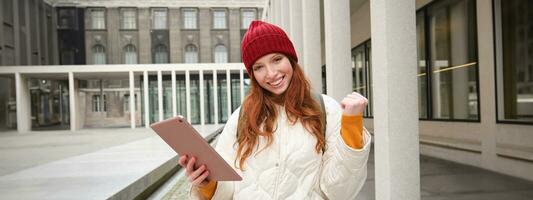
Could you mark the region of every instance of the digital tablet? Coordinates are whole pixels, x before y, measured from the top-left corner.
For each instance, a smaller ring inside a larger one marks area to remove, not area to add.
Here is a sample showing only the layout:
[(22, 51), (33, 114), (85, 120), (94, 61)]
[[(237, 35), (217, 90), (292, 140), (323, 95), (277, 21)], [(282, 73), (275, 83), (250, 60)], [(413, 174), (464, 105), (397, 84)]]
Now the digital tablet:
[(194, 168), (195, 169), (204, 164), (209, 172), (207, 180), (224, 181), (239, 181), (243, 179), (238, 174), (207, 142), (182, 116), (175, 117), (149, 125), (169, 146), (181, 156), (182, 155), (195, 156), (196, 160)]

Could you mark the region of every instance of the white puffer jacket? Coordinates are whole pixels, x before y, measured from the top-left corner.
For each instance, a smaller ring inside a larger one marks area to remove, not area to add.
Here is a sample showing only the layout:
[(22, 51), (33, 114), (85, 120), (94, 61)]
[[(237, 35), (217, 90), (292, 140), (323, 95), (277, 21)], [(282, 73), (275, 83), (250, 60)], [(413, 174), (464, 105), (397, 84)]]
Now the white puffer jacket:
[[(331, 97), (323, 95), (324, 102), (327, 115), (327, 127), (326, 131), (327, 151), (323, 154), (315, 152), (316, 139), (299, 123), (292, 125), (288, 122), (283, 107), (279, 107), (278, 127), (275, 131), (272, 145), (257, 154), (253, 153), (245, 162), (244, 171), (238, 170), (234, 165), (236, 154), (237, 145), (234, 145), (236, 140), (236, 133), (239, 115), (239, 108), (230, 117), (217, 141), (216, 150), (241, 176), (243, 180), (239, 182), (225, 182), (219, 181), (213, 198), (217, 200), (236, 199), (250, 200), (277, 199), (330, 199), (335, 200), (354, 199), (364, 184), (367, 174), (367, 162), (371, 141), (370, 133), (364, 128), (364, 147), (359, 150), (353, 149), (345, 144), (340, 134), (342, 110), (339, 104)], [(191, 199), (201, 199), (199, 192), (192, 187), (189, 195)], [(266, 141), (263, 137), (259, 139), (260, 149), (266, 145)]]

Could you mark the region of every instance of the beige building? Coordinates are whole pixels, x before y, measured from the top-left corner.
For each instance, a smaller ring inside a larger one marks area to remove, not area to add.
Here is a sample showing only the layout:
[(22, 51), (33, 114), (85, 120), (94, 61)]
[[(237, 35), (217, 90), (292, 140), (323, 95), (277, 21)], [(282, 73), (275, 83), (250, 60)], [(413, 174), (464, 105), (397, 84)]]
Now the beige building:
[[(19, 65), (49, 65), (53, 64), (70, 65), (197, 63), (240, 63), (240, 41), (250, 22), (261, 17), (264, 1), (167, 1), (121, 1), (25, 0), (21, 1), (9, 0), (0, 2), (5, 11), (0, 19), (5, 22), (0, 32), (7, 34), (0, 41), (5, 49), (0, 57), (0, 65), (6, 66)], [(130, 123), (128, 76), (114, 76), (102, 77), (92, 75), (79, 78), (81, 114), (82, 127), (127, 127)], [(29, 80), (33, 129), (69, 129), (69, 118), (68, 77), (40, 77), (32, 76)], [(11, 128), (16, 127), (14, 79), (12, 75), (1, 80), (7, 86), (2, 88), (1, 107), (0, 112), (8, 114), (0, 116), (0, 127)], [(157, 101), (157, 74), (148, 74), (150, 83), (150, 105), (153, 112), (148, 114), (150, 122), (156, 122), (159, 116)], [(200, 123), (199, 75), (192, 75), (192, 118), (194, 123)], [(171, 116), (171, 73), (162, 74), (164, 89), (164, 118)], [(135, 96), (142, 97), (142, 74), (138, 74), (136, 79)], [(185, 90), (185, 74), (177, 74), (177, 90)], [(207, 123), (213, 123), (215, 114), (212, 105), (206, 111)], [(133, 117), (138, 125), (145, 123), (140, 111)], [(231, 98), (233, 110), (240, 103), (240, 95)], [(239, 73), (232, 76), (236, 93)], [(209, 91), (213, 86), (213, 81), (206, 81), (204, 88)], [(186, 107), (183, 101), (178, 101), (180, 105), (178, 112), (183, 113)], [(213, 96), (206, 92), (208, 105), (213, 104)], [(143, 98), (139, 98), (135, 108), (140, 110)], [(225, 76), (221, 76), (219, 85), (225, 85)], [(228, 101), (221, 95), (218, 101), (222, 103)], [(227, 115), (220, 115), (220, 122), (224, 122)], [(179, 99), (186, 98), (184, 93), (179, 93)], [(32, 13), (39, 13), (40, 17)]]

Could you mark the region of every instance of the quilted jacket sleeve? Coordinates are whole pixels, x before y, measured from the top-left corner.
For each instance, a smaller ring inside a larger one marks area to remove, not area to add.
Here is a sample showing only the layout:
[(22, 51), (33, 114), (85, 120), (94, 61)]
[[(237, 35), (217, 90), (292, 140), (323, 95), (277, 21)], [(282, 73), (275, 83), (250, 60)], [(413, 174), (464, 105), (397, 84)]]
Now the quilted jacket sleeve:
[(354, 199), (362, 188), (367, 176), (367, 163), (371, 142), (371, 137), (367, 130), (363, 127), (364, 137), (364, 141), (363, 148), (359, 149), (354, 149), (346, 145), (340, 134), (341, 124), (342, 110), (340, 106), (333, 98), (324, 95), (324, 101), (326, 108), (327, 118), (326, 139), (327, 143), (326, 150), (323, 157), (322, 169), (320, 179), (320, 189), (323, 196), (328, 199)]
[[(236, 136), (239, 113), (240, 108), (236, 109), (228, 120), (220, 136), (218, 137), (217, 142), (215, 149), (225, 160), (232, 167), (240, 174), (240, 170), (237, 170), (234, 165), (235, 158), (236, 146), (234, 146), (236, 140)], [(222, 200), (233, 199), (234, 187), (234, 182), (228, 181), (218, 181), (217, 184), (216, 190), (212, 199), (215, 200)], [(189, 199), (193, 199), (195, 200), (199, 199), (203, 199), (203, 197), (200, 193), (197, 188), (191, 186), (189, 194)]]

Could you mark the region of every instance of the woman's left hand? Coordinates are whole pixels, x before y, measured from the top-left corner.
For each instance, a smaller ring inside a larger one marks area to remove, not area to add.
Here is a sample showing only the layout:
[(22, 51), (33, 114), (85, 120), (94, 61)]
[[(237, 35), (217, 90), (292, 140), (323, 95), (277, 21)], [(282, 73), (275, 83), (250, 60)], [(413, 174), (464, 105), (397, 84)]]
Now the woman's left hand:
[(347, 95), (341, 102), (341, 106), (343, 110), (343, 114), (348, 116), (361, 115), (368, 103), (368, 102), (367, 98), (356, 92), (352, 92), (352, 93)]

